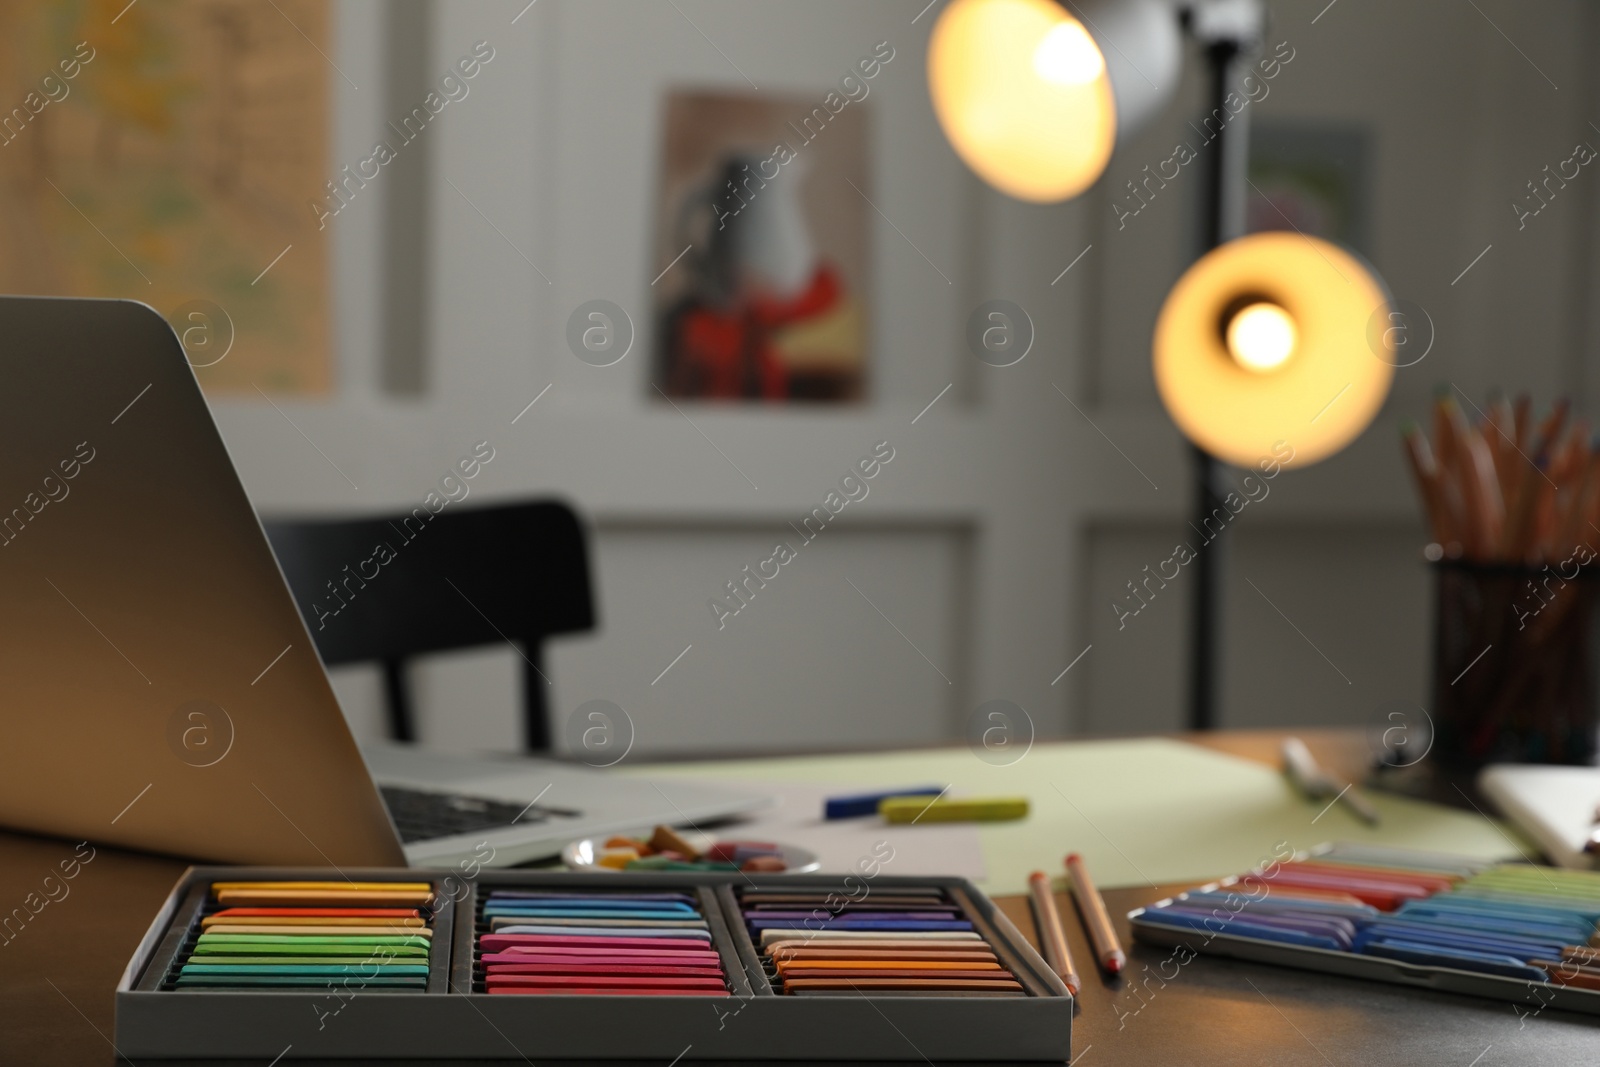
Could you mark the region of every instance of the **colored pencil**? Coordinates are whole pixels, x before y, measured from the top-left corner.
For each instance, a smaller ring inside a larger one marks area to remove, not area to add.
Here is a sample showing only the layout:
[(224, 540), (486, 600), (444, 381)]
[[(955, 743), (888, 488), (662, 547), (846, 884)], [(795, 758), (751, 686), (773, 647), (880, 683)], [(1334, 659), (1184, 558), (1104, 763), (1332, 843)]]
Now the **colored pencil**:
[(1049, 879), (1043, 872), (1035, 871), (1030, 874), (1028, 879), (1038, 935), (1046, 960), (1075, 998), (1081, 987)]
[(1125, 967), (1126, 959), (1104, 902), (1089, 875), (1080, 856), (1072, 852), (1065, 860), (1074, 895), (1083, 918), (1086, 930), (1094, 947), (1098, 963), (1109, 973), (1117, 974)]

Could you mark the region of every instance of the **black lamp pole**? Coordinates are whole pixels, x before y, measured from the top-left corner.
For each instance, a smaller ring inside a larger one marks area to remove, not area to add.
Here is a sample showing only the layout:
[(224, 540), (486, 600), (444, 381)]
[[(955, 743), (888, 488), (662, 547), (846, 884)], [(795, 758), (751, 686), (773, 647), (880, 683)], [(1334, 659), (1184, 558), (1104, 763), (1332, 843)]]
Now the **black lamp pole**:
[[(1222, 517), (1229, 514), (1222, 501), (1228, 490), (1224, 464), (1195, 444), (1193, 451), (1196, 489), (1193, 526), (1201, 543), (1197, 549), (1190, 655), (1189, 729), (1203, 731), (1217, 727), (1217, 696), (1220, 678), (1221, 612), (1225, 522), (1215, 522), (1216, 533), (1209, 541), (1206, 523), (1221, 509)], [(1201, 255), (1245, 233), (1244, 191), (1248, 181), (1248, 105), (1231, 114), (1224, 101), (1235, 82), (1232, 76), (1239, 61), (1248, 53), (1237, 38), (1219, 38), (1205, 41), (1211, 106), (1207, 119), (1226, 119), (1204, 149)]]

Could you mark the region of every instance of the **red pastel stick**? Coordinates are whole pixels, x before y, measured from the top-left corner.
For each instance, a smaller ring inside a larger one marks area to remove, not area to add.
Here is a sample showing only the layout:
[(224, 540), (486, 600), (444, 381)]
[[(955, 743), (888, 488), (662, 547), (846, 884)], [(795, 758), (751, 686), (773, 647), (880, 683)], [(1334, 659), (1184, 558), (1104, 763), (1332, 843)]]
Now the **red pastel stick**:
[(1353, 868), (1347, 865), (1327, 864), (1306, 861), (1291, 865), (1294, 870), (1326, 874), (1338, 877), (1347, 877), (1366, 882), (1403, 884), (1426, 888), (1433, 892), (1448, 891), (1460, 878), (1424, 873), (1416, 873), (1365, 868)]
[(524, 945), (543, 946), (636, 948), (643, 949), (704, 951), (709, 944), (706, 940), (673, 938), (645, 938), (527, 934), (491, 934), (480, 937), (480, 947), (486, 951), (498, 951), (514, 946)]

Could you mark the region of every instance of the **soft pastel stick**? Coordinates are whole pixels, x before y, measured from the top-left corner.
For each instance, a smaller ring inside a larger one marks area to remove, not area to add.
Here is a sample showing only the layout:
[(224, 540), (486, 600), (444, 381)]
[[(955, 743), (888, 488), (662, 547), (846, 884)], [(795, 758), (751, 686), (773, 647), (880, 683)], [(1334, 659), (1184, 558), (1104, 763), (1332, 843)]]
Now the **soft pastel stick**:
[(490, 974), (484, 979), (487, 987), (557, 988), (568, 987), (578, 984), (592, 988), (647, 988), (726, 989), (725, 981), (720, 977), (627, 977), (586, 975), (576, 979), (557, 976), (523, 975), (501, 975)]
[[(739, 893), (740, 904), (749, 904), (769, 902), (792, 902), (802, 900), (822, 899), (842, 895), (835, 891), (823, 889), (811, 890), (792, 887), (781, 889), (747, 888)], [(870, 899), (876, 899), (891, 897), (946, 899), (945, 890), (935, 886), (897, 885), (880, 889), (874, 886), (870, 891)]]
[(763, 948), (776, 942), (789, 941), (803, 942), (853, 938), (865, 940), (897, 939), (942, 941), (964, 939), (982, 943), (982, 937), (974, 931), (878, 931), (867, 933), (850, 929), (822, 929), (799, 932), (793, 929), (767, 929), (760, 932), (760, 941)]
[(314, 945), (325, 944), (379, 946), (384, 945), (398, 945), (428, 947), (431, 943), (428, 937), (422, 936), (420, 931), (414, 936), (394, 935), (333, 935), (311, 934), (297, 935), (283, 934), (221, 933), (206, 931), (197, 940), (199, 944), (253, 944)]
[(1348, 948), (1332, 936), (1314, 934), (1251, 922), (1244, 919), (1234, 919), (1219, 929), (1215, 920), (1208, 921), (1209, 917), (1197, 917), (1192, 915), (1174, 914), (1170, 908), (1151, 908), (1143, 913), (1142, 920), (1172, 927), (1261, 939), (1306, 947), (1322, 948), (1337, 951)]
[(632, 956), (602, 955), (554, 955), (506, 952), (484, 954), (478, 958), (486, 967), (495, 968), (513, 966), (664, 966), (721, 967), (721, 957), (715, 954), (670, 953)]
[(227, 905), (256, 906), (279, 906), (341, 904), (345, 906), (399, 906), (406, 905), (425, 906), (432, 903), (433, 892), (407, 891), (395, 892), (363, 891), (335, 894), (310, 890), (256, 890), (236, 889), (219, 891), (215, 894), (218, 902)]
[(988, 943), (976, 938), (961, 940), (943, 940), (897, 937), (879, 938), (868, 935), (858, 937), (811, 940), (806, 938), (775, 939), (763, 945), (763, 951), (769, 955), (797, 951), (847, 951), (861, 949), (891, 950), (909, 953), (932, 953), (949, 952), (994, 954)]
[(1002, 969), (988, 970), (966, 970), (934, 971), (885, 965), (868, 969), (819, 969), (779, 975), (786, 986), (790, 982), (826, 979), (839, 979), (851, 981), (904, 978), (937, 980), (941, 982), (950, 982), (972, 980), (1014, 980), (1014, 975)]
[(887, 799), (895, 797), (933, 797), (941, 795), (948, 787), (931, 785), (827, 798), (824, 803), (823, 819), (829, 821), (873, 815), (878, 813), (880, 804)]
[(232, 907), (218, 910), (211, 917), (215, 918), (241, 916), (252, 917), (283, 916), (322, 917), (338, 917), (343, 916), (381, 918), (421, 918), (420, 912), (414, 908), (356, 908), (334, 907)]
[(696, 900), (694, 895), (682, 892), (654, 891), (646, 892), (605, 890), (602, 895), (598, 892), (594, 895), (577, 894), (569, 891), (508, 889), (490, 889), (487, 900), (513, 899), (566, 900), (585, 902), (596, 900), (630, 901), (673, 901), (691, 904)]
[(668, 915), (699, 915), (699, 910), (679, 901), (525, 901), (515, 898), (504, 901), (493, 899), (483, 902), (483, 907), (497, 907), (503, 909), (539, 910), (539, 912), (643, 912), (664, 913)]
[[(938, 921), (918, 920), (914, 921), (888, 920), (834, 920), (827, 923), (824, 929), (863, 931), (942, 932), (949, 931), (970, 931), (972, 927), (970, 922), (963, 920)], [(787, 919), (773, 920), (747, 915), (747, 922), (752, 931), (783, 930), (811, 930), (807, 919)]]
[(602, 936), (588, 937), (573, 936), (566, 932), (559, 934), (492, 933), (480, 936), (480, 947), (486, 951), (496, 951), (516, 945), (551, 945), (585, 947), (647, 948), (653, 950), (674, 948), (704, 950), (710, 939)]
[(1323, 872), (1341, 876), (1357, 876), (1364, 880), (1390, 881), (1421, 886), (1435, 892), (1447, 891), (1462, 880), (1457, 876), (1432, 872), (1409, 871), (1391, 868), (1371, 867), (1352, 868), (1337, 864), (1328, 864), (1310, 860), (1289, 865), (1290, 869), (1313, 872)]
[(335, 926), (310, 926), (230, 924), (223, 926), (210, 928), (206, 933), (226, 931), (232, 934), (254, 934), (292, 937), (305, 936), (361, 936), (410, 936), (431, 938), (433, 931), (425, 927)]
[(861, 978), (804, 978), (785, 981), (785, 991), (791, 992), (823, 990), (869, 992), (888, 990), (947, 991), (990, 991), (1023, 993), (1023, 987), (1013, 980), (951, 979), (932, 979), (915, 977)]
[(902, 950), (865, 949), (788, 949), (768, 955), (781, 967), (785, 961), (816, 960), (921, 960), (959, 962), (994, 962), (998, 960), (993, 952), (910, 952)]
[(494, 933), (530, 935), (647, 938), (658, 938), (668, 940), (684, 940), (697, 939), (707, 942), (711, 941), (708, 930), (679, 927), (651, 928), (632, 926), (604, 927), (589, 927), (543, 924), (514, 924), (494, 929)]
[(801, 974), (817, 971), (844, 970), (872, 970), (890, 966), (898, 970), (957, 971), (1004, 971), (997, 962), (874, 959), (870, 960), (785, 960), (777, 963), (776, 968), (779, 974)]
[[(311, 976), (360, 974), (366, 965), (356, 966), (312, 964), (277, 964), (255, 965), (233, 964), (187, 963), (182, 967), (181, 974), (248, 974)], [(428, 975), (427, 965), (398, 965), (391, 968), (385, 968), (383, 973), (395, 975)]]
[(722, 981), (721, 966), (701, 967), (678, 965), (634, 964), (623, 965), (613, 964), (585, 965), (581, 964), (534, 964), (494, 965), (486, 971), (489, 976), (521, 975), (544, 976), (586, 976), (609, 975), (620, 977), (658, 976), (708, 978)]
[(1569, 961), (1532, 959), (1528, 961), (1530, 966), (1548, 970), (1552, 982), (1577, 988), (1600, 990), (1600, 970), (1579, 966)]
[(351, 927), (358, 926), (390, 929), (401, 928), (423, 928), (427, 926), (426, 921), (419, 918), (374, 918), (354, 916), (327, 917), (313, 916), (294, 917), (282, 916), (219, 916), (208, 917), (202, 920), (202, 928), (211, 929), (244, 926), (284, 926), (307, 927), (328, 926)]
[(512, 945), (505, 948), (498, 954), (510, 958), (533, 955), (573, 958), (595, 957), (606, 958), (621, 958), (671, 957), (676, 959), (689, 958), (721, 958), (717, 951), (708, 947), (697, 949), (671, 949), (667, 950), (596, 947)]
[[(184, 988), (198, 987), (293, 986), (312, 989), (332, 989), (340, 991), (374, 986), (425, 989), (428, 979), (421, 977), (380, 975), (376, 977), (354, 976), (325, 976), (314, 978), (306, 976), (261, 975), (179, 975), (176, 984)], [(351, 977), (356, 977), (358, 981), (347, 981)]]
[(1173, 906), (1161, 910), (1163, 915), (1170, 919), (1181, 917), (1191, 919), (1200, 924), (1199, 928), (1227, 933), (1233, 931), (1234, 923), (1248, 923), (1257, 928), (1267, 928), (1332, 939), (1340, 950), (1349, 950), (1358, 930), (1352, 921), (1333, 917), (1306, 918), (1295, 916), (1271, 915), (1254, 915), (1220, 918), (1212, 911)]
[(523, 924), (546, 925), (564, 925), (594, 927), (703, 928), (708, 924), (702, 918), (677, 917), (669, 919), (651, 918), (618, 918), (612, 913), (604, 913), (600, 916), (583, 918), (566, 915), (508, 914), (491, 914), (486, 912), (485, 917), (490, 919), (492, 925), (497, 921), (502, 925)]
[(279, 966), (291, 964), (324, 966), (357, 967), (375, 966), (386, 968), (401, 966), (422, 967), (426, 970), (427, 958), (409, 957), (381, 958), (356, 956), (319, 957), (259, 956), (234, 956), (218, 957), (206, 955), (191, 957), (186, 966), (202, 964), (218, 966), (249, 966), (272, 965)]
[(611, 988), (576, 987), (560, 988), (526, 987), (497, 985), (490, 985), (487, 990), (489, 994), (502, 995), (570, 995), (593, 996), (682, 996), (728, 997), (732, 994), (727, 989), (651, 988), (645, 987)]
[(1549, 981), (1549, 974), (1542, 969), (1528, 965), (1525, 961), (1511, 956), (1464, 951), (1405, 941), (1385, 941), (1367, 945), (1364, 951), (1368, 954), (1415, 964), (1453, 968), (1542, 982)]
[(252, 956), (252, 955), (301, 958), (308, 957), (336, 957), (345, 956), (382, 959), (395, 958), (429, 958), (429, 949), (409, 946), (386, 946), (376, 949), (371, 946), (337, 945), (306, 945), (296, 946), (264, 944), (199, 944), (189, 958)]
[(836, 925), (865, 921), (950, 921), (954, 908), (949, 911), (899, 911), (855, 912), (848, 910), (832, 914), (801, 910), (787, 911), (767, 910), (745, 912), (746, 918), (812, 920), (821, 921)]
[(900, 824), (919, 822), (986, 821), (1009, 821), (1026, 817), (1029, 811), (1029, 800), (1025, 797), (938, 799), (930, 802), (916, 797), (893, 797), (880, 801), (879, 812), (886, 822)]
[(332, 892), (346, 892), (371, 890), (392, 891), (432, 891), (431, 882), (365, 882), (343, 881), (220, 881), (211, 883), (213, 891), (240, 889), (287, 889)]

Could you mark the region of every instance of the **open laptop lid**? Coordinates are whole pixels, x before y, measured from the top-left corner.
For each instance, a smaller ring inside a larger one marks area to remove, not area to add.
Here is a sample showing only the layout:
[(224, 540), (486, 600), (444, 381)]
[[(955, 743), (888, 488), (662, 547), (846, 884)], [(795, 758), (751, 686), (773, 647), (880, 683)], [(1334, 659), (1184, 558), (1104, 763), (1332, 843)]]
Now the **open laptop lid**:
[(404, 865), (404, 853), (176, 336), (155, 310), (131, 301), (0, 297), (0, 612), (0, 825), (214, 861), (293, 865)]

